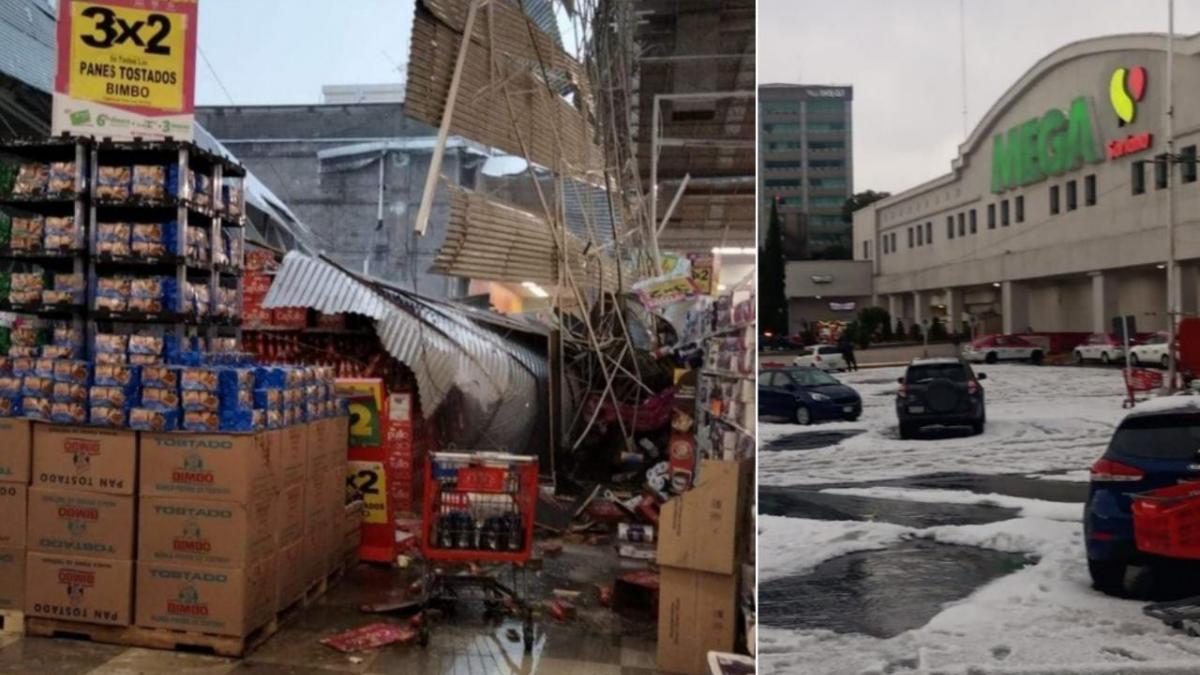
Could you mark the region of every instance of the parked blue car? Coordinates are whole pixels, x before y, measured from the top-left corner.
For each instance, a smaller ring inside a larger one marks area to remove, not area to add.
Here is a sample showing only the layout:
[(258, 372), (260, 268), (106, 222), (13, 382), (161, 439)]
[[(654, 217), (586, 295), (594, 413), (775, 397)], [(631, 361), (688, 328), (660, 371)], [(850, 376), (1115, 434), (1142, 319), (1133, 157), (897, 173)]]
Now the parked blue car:
[(811, 367), (781, 369), (760, 370), (758, 384), (758, 416), (785, 417), (795, 423), (804, 425), (823, 420), (856, 420), (862, 414), (862, 400), (854, 389), (842, 384), (823, 370)]
[(1147, 556), (1136, 549), (1130, 495), (1183, 482), (1200, 480), (1200, 398), (1180, 397), (1147, 404), (1145, 409), (1132, 411), (1118, 426), (1105, 453), (1091, 468), (1090, 487), (1084, 515), (1085, 536), (1089, 571), (1095, 589), (1114, 595), (1122, 595), (1127, 565), (1147, 563)]

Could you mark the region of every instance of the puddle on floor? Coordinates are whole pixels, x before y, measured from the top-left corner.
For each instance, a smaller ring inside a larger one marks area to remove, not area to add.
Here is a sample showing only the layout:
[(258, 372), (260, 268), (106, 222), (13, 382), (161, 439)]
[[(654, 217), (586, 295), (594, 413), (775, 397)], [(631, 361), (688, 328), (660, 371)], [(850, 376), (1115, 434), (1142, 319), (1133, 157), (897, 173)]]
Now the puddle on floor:
[(811, 489), (799, 488), (760, 486), (758, 500), (759, 510), (761, 514), (822, 520), (878, 521), (916, 528), (924, 528), (943, 525), (964, 525), (990, 523), (1018, 517), (1018, 510), (985, 505), (925, 503), (909, 501), (822, 493)]
[(813, 450), (832, 446), (844, 440), (864, 433), (864, 429), (850, 429), (848, 430), (820, 430), (799, 432), (778, 437), (762, 445), (762, 450)]
[(883, 550), (854, 553), (826, 561), (807, 574), (763, 582), (758, 590), (761, 622), (772, 627), (795, 629), (824, 629), (842, 633), (861, 633), (884, 639), (921, 626), (941, 611), (943, 605), (963, 598), (990, 581), (1018, 570), (1034, 561), (1022, 555), (964, 546), (941, 544), (925, 540), (909, 540)]
[(1088, 482), (1049, 481), (1029, 477), (1024, 474), (1005, 474), (993, 475), (962, 473), (941, 473), (924, 475), (871, 483), (871, 485), (880, 485), (932, 489), (964, 490), (980, 494), (998, 494), (1051, 501), (1083, 503), (1087, 500)]

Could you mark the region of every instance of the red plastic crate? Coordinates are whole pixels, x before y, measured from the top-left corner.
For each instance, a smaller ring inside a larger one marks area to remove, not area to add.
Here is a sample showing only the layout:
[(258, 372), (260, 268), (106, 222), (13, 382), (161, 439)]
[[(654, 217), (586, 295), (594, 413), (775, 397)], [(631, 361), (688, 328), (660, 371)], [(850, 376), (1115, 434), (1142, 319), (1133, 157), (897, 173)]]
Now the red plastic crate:
[(1157, 489), (1133, 496), (1132, 504), (1135, 539), (1138, 550), (1148, 553), (1175, 558), (1200, 559), (1200, 483), (1190, 482)]

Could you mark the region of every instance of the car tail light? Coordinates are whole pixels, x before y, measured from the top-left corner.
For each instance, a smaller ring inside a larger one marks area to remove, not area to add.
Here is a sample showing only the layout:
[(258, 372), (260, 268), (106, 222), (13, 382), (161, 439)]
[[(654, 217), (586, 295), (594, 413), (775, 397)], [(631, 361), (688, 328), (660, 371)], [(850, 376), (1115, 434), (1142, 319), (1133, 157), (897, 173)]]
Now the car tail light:
[(967, 390), (970, 395), (974, 395), (978, 394), (979, 390), (979, 386), (977, 380), (970, 380), (967, 384)]
[(904, 399), (907, 395), (907, 383), (901, 383), (897, 392), (897, 396)]
[(1090, 479), (1094, 482), (1125, 482), (1141, 480), (1145, 475), (1142, 470), (1112, 460), (1101, 458), (1095, 462), (1091, 468)]

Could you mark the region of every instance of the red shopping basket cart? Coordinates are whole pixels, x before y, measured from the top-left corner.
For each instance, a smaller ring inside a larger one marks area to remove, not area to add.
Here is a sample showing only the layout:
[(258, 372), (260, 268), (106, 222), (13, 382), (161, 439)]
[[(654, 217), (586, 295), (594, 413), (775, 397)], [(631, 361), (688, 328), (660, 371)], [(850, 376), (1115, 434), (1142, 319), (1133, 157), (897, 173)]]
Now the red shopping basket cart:
[(1134, 495), (1132, 501), (1135, 539), (1138, 550), (1148, 553), (1175, 558), (1200, 559), (1200, 483), (1182, 483)]
[[(495, 453), (434, 452), (426, 463), (424, 486), (421, 550), (426, 562), (424, 607), (473, 599), (482, 600), (489, 612), (498, 613), (510, 607), (521, 617), (525, 649), (531, 652), (534, 639), (533, 613), (526, 562), (530, 559), (533, 547), (535, 511), (538, 497), (538, 465), (535, 457)], [(427, 611), (421, 611), (420, 644), (428, 644), (430, 628)], [(496, 565), (511, 565), (511, 584), (502, 583)]]

